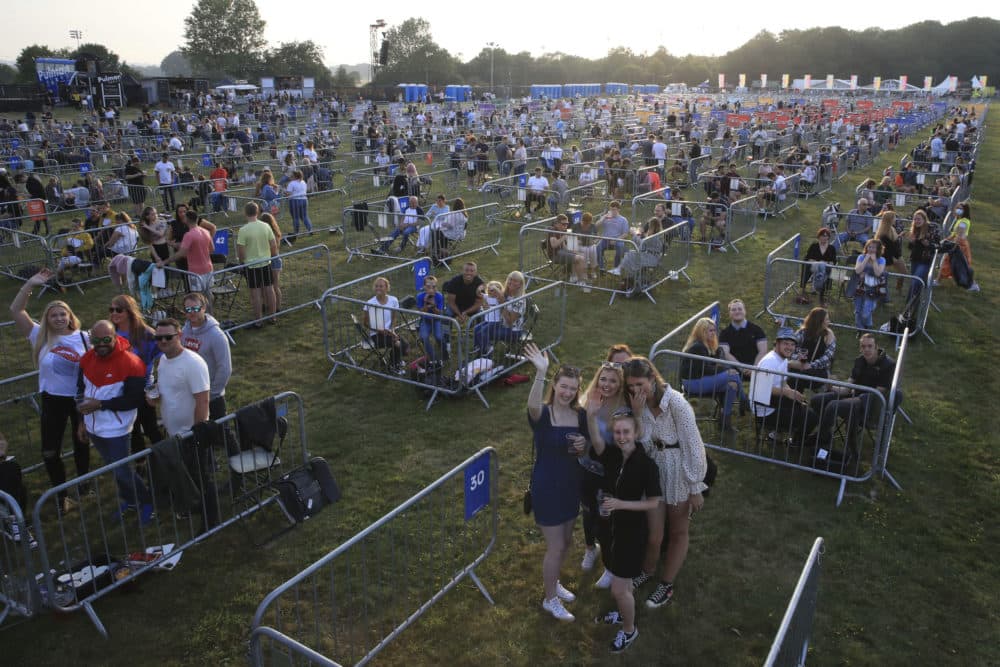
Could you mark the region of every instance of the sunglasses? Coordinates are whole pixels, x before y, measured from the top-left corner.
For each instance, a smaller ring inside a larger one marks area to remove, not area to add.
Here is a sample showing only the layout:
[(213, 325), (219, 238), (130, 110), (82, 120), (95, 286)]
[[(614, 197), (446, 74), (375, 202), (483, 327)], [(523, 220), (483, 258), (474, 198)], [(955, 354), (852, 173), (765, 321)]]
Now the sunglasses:
[(153, 337), (156, 342), (160, 342), (169, 341), (179, 334), (157, 334), (153, 336)]
[(108, 310), (110, 314), (111, 313), (119, 313), (119, 314), (127, 312), (125, 308), (114, 306), (110, 306)]
[(107, 336), (99, 337), (91, 336), (91, 343), (95, 345), (106, 345), (111, 344), (115, 337), (113, 336)]
[(619, 417), (629, 417), (633, 416), (633, 412), (631, 408), (627, 407), (622, 407), (617, 409), (613, 412), (611, 416), (612, 418)]
[(615, 369), (619, 370), (623, 368), (623, 364), (620, 362), (604, 361), (601, 365), (601, 369)]
[(197, 305), (199, 306), (184, 306), (184, 313), (194, 313), (201, 312), (203, 306)]

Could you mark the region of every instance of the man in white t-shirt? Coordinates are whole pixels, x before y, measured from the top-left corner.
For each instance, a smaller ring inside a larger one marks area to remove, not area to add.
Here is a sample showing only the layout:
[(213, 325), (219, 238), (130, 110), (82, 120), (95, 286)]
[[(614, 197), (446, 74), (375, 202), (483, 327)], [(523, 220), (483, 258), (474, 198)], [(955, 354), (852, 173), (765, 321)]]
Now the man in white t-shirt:
[(546, 192), (549, 188), (549, 181), (543, 176), (541, 167), (536, 167), (532, 176), (527, 179), (527, 194), (525, 202), (527, 217), (529, 220), (533, 211), (532, 206), (533, 202), (538, 204), (534, 210), (543, 209), (546, 205)]
[(183, 144), (179, 138), (176, 133), (172, 133), (168, 142), (168, 146), (169, 150), (173, 152), (180, 153), (183, 151)]
[(175, 201), (173, 187), (174, 177), (176, 170), (174, 164), (170, 161), (167, 153), (163, 153), (160, 160), (155, 164), (154, 169), (157, 175), (157, 179), (164, 207), (166, 211), (173, 211), (175, 207)]
[(210, 380), (207, 364), (198, 354), (184, 348), (180, 337), (181, 325), (176, 319), (170, 318), (156, 322), (155, 339), (158, 348), (162, 353), (156, 368), (156, 377), (159, 399), (152, 399), (151, 403), (159, 403), (164, 428), (170, 437), (190, 430), (193, 425), (208, 419)]
[(777, 430), (781, 429), (790, 431), (794, 440), (800, 443), (804, 441), (806, 436), (814, 430), (818, 423), (818, 416), (810, 407), (802, 393), (792, 388), (787, 382), (788, 361), (795, 352), (797, 341), (794, 330), (787, 327), (782, 327), (777, 330), (774, 349), (763, 357), (757, 365), (759, 370), (753, 371), (750, 384), (750, 398), (753, 402), (753, 411), (756, 418), (761, 420), (766, 427)]

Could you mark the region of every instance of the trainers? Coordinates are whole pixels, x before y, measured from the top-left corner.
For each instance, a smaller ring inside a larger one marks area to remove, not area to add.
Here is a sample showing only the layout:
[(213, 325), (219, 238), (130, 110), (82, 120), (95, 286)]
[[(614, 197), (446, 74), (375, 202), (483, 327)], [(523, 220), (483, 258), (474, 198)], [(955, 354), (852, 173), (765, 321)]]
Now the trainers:
[(611, 269), (606, 272), (612, 275), (619, 276), (621, 275), (621, 268), (619, 267), (615, 267)]
[(614, 610), (598, 616), (594, 620), (595, 624), (618, 625), (623, 624), (623, 620), (620, 614), (617, 610)]
[(556, 588), (556, 593), (558, 598), (563, 601), (570, 603), (576, 601), (576, 596), (562, 585), (561, 582), (557, 581)]
[[(582, 571), (591, 571), (593, 568), (596, 562), (598, 554), (598, 547), (595, 545), (594, 547), (586, 549), (581, 564)], [(577, 460), (581, 461), (584, 459), (579, 459)]]
[(638, 635), (638, 630), (637, 628), (631, 633), (627, 633), (623, 630), (619, 630), (615, 638), (611, 644), (611, 653), (619, 653), (623, 651), (634, 642)]
[(578, 280), (577, 276), (573, 275), (571, 277), (570, 275), (569, 283), (572, 284), (578, 284), (579, 280)]
[(636, 577), (634, 577), (632, 581), (634, 590), (638, 589), (647, 582), (651, 579), (651, 575), (643, 571)]
[(566, 610), (558, 596), (550, 600), (544, 600), (542, 606), (545, 611), (549, 612), (552, 616), (561, 621), (571, 622), (575, 620), (575, 616), (567, 610)]
[(660, 582), (655, 590), (646, 598), (646, 607), (653, 609), (669, 604), (672, 600), (673, 592), (673, 585)]
[(611, 585), (612, 581), (612, 575), (606, 568), (602, 574), (598, 581), (594, 583), (595, 588), (602, 589), (609, 589)]
[(590, 284), (584, 281), (585, 282), (581, 282), (582, 287), (582, 291), (585, 293), (591, 293), (592, 291)]

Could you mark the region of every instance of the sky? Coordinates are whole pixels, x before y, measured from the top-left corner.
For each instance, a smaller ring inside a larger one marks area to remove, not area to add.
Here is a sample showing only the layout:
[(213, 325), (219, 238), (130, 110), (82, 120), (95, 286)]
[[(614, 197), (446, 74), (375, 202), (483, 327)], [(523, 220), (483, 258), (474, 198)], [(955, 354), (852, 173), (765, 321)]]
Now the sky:
[[(322, 0), (298, 0), (294, 5), (273, 0), (258, 0), (259, 13), (267, 23), (264, 37), (270, 44), (311, 39), (323, 48), (326, 65), (369, 63), (369, 26), (382, 18), (391, 28), (416, 15), (429, 21), (434, 41), (464, 62), (473, 59), (490, 40), (509, 53), (528, 51), (534, 56), (557, 52), (589, 58), (602, 58), (611, 47), (627, 46), (637, 53), (652, 53), (662, 44), (673, 55), (719, 55), (736, 48), (764, 29), (776, 34), (786, 30), (836, 25), (853, 31), (875, 26), (888, 30), (925, 20), (949, 22), (975, 16), (1000, 19), (1000, 5), (993, 0), (968, 0), (961, 4), (961, 17), (938, 3), (883, 3), (853, 0), (843, 0), (832, 5), (837, 10), (820, 14), (806, 11), (754, 11), (739, 17), (736, 3), (725, 1), (707, 7), (698, 3), (678, 3), (647, 12), (660, 15), (659, 21), (629, 10), (621, 20), (610, 20), (598, 10), (616, 6), (601, 2), (525, 2), (518, 10), (514, 4), (460, 5), (442, 2), (415, 4), (398, 0), (382, 0), (376, 10), (359, 7), (365, 3)], [(84, 42), (102, 43), (132, 65), (156, 65), (183, 42), (184, 21), (196, 0), (143, 3), (139, 12), (135, 0), (101, 0), (98, 12), (80, 11), (80, 0), (34, 0), (6, 13), (6, 37), (0, 45), (0, 60), (13, 61), (24, 47), (37, 43), (55, 48), (76, 46), (68, 31), (82, 30)]]

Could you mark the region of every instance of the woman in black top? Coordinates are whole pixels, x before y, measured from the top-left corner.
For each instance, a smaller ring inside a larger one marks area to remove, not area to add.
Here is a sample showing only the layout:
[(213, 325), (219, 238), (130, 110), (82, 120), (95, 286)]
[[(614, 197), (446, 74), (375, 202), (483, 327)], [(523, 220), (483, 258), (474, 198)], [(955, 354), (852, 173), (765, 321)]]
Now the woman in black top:
[[(882, 243), (883, 251), (883, 257), (886, 262), (886, 268), (902, 275), (907, 273), (906, 265), (902, 258), (902, 240), (896, 229), (896, 211), (889, 210), (882, 213), (879, 217), (879, 223), (875, 238)], [(899, 277), (896, 286), (897, 292), (901, 292), (903, 284), (903, 278)], [(887, 304), (890, 300), (887, 292), (884, 300)]]
[(830, 285), (829, 274), (829, 267), (837, 264), (837, 250), (830, 242), (832, 233), (828, 227), (821, 227), (816, 233), (817, 240), (810, 245), (805, 256), (805, 261), (810, 263), (802, 266), (800, 286), (800, 294), (795, 301), (800, 304), (809, 304), (810, 300), (806, 293), (806, 288), (817, 268), (817, 262), (827, 265), (823, 272), (828, 277), (821, 281), (819, 285), (815, 287), (820, 299), (820, 306), (826, 307), (825, 294)]

